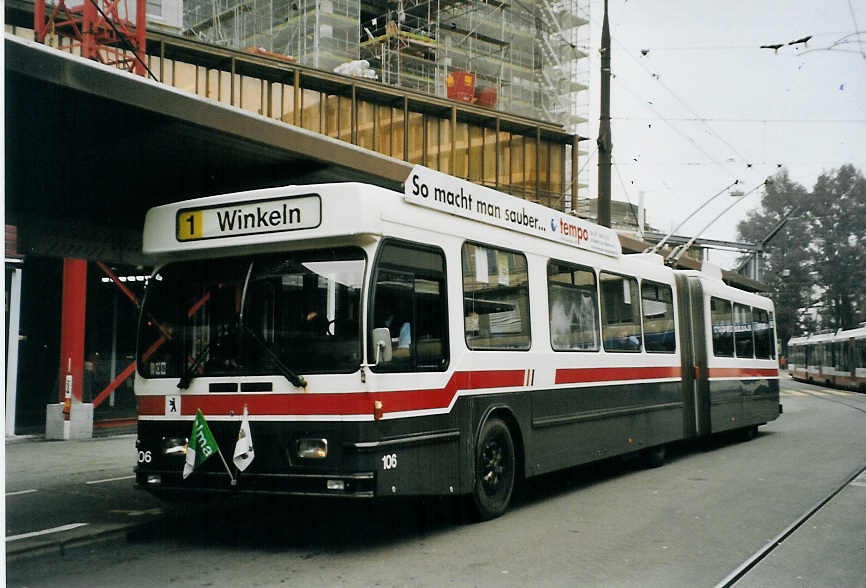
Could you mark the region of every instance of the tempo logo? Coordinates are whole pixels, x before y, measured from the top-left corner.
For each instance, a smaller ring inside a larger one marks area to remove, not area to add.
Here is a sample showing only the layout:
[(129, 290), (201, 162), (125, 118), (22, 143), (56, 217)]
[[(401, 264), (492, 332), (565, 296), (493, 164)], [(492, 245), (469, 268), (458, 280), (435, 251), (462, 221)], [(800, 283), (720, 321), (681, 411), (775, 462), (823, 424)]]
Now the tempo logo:
[(575, 224), (569, 223), (560, 218), (559, 221), (560, 229), (563, 236), (575, 238), (579, 244), (582, 241), (589, 241), (589, 233), (587, 229), (576, 226)]

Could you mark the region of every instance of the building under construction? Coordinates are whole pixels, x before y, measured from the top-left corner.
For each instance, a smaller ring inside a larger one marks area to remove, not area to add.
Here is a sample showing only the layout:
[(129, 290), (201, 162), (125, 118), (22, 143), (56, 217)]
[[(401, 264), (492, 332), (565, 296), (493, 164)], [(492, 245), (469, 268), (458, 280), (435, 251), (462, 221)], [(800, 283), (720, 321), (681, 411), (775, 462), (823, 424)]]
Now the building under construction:
[[(46, 427), (46, 405), (64, 399), (66, 375), (72, 375), (71, 397), (93, 405), (94, 424), (104, 429), (135, 423), (131, 350), (135, 350), (135, 305), (151, 269), (140, 255), (140, 223), (148, 206), (208, 193), (321, 181), (364, 181), (399, 190), (415, 163), (566, 212), (578, 207), (579, 107), (589, 66), (580, 32), (588, 32), (586, 11), (578, 10), (577, 1), (517, 0), (513, 5), (496, 0), (360, 3), (356, 0), (64, 0), (7, 0), (6, 7), (7, 132), (10, 175), (6, 184), (7, 259), (6, 268), (8, 341), (23, 341), (8, 354), (6, 431), (37, 432)], [(79, 56), (140, 74), (133, 77), (90, 64)], [(27, 343), (26, 333), (47, 333), (38, 345)], [(70, 181), (72, 170), (86, 170), (89, 175)], [(147, 34), (135, 26), (146, 12)], [(107, 165), (94, 166), (94, 153)]]
[(235, 49), (257, 48), (291, 57), (300, 64), (330, 71), (347, 62), (366, 60), (355, 71), (394, 86), (490, 107), (501, 111), (563, 125), (569, 131), (585, 120), (587, 107), (589, 11), (589, 0), (191, 0), (183, 2), (183, 34)]

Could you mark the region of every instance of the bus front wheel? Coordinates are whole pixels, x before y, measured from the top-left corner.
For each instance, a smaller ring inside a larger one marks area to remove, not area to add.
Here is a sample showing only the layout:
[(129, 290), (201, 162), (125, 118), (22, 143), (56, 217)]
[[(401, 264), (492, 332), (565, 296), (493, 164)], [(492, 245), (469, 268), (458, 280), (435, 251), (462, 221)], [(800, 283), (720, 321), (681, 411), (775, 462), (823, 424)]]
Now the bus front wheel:
[(489, 520), (500, 516), (507, 510), (514, 488), (516, 474), (515, 453), (514, 445), (509, 428), (503, 421), (497, 418), (490, 418), (483, 424), (475, 454), (475, 480), (473, 492), (473, 501), (480, 520)]

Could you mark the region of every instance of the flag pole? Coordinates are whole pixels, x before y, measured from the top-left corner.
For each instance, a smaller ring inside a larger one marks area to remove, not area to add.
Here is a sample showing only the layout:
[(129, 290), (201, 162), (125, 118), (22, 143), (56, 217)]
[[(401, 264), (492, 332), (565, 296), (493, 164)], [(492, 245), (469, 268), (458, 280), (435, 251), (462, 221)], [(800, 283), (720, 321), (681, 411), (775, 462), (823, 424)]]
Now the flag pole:
[(231, 486), (236, 486), (237, 482), (228, 465), (218, 445), (217, 444), (217, 449), (218, 453), (227, 472), (230, 476), (230, 482)]
[[(236, 475), (239, 475), (241, 471), (238, 467), (236, 463), (234, 462), (234, 458), (233, 456), (232, 465), (232, 466)], [(244, 411), (248, 410), (247, 409), (247, 405), (245, 403), (244, 405)], [(242, 427), (243, 419), (243, 415), (241, 418), (241, 425)], [(233, 480), (232, 485), (233, 485), (237, 484)]]

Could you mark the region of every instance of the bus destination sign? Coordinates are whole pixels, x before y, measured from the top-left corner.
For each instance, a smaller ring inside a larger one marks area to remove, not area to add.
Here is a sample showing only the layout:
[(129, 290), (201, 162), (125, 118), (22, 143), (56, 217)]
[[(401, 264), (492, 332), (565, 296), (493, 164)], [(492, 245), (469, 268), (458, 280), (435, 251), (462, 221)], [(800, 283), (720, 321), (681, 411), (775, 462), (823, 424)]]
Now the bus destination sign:
[(488, 188), (417, 165), (413, 169), (404, 187), (404, 199), (411, 203), (428, 207), (451, 214), (577, 247), (583, 249), (614, 257), (620, 256), (622, 251), (616, 232), (588, 221)]
[(227, 205), (181, 209), (176, 214), (176, 235), (178, 242), (229, 237), (315, 228), (321, 224), (321, 200), (318, 194), (307, 194), (292, 197), (234, 203)]

